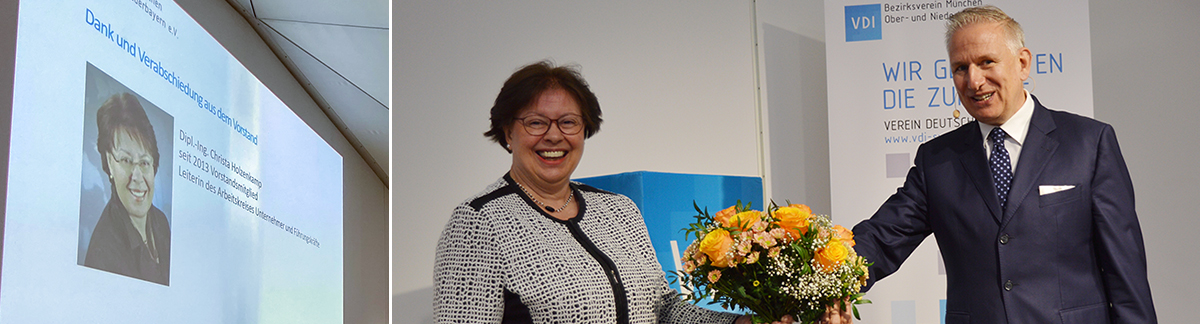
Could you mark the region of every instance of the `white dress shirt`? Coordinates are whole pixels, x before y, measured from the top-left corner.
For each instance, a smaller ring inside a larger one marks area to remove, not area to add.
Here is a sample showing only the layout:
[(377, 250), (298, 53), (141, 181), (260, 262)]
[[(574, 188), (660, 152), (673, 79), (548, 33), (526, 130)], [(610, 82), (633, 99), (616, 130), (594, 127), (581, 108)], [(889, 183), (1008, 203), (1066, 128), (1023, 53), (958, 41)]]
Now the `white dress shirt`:
[[(1034, 107), (1034, 102), (1030, 93), (1025, 89), (1025, 101), (1021, 108), (1003, 124), (998, 126), (1005, 131), (1008, 135), (1004, 141), (1005, 147), (1009, 154), (1010, 158), (1010, 165), (1014, 174), (1018, 162), (1024, 141), (1028, 131)], [(992, 145), (988, 139), (989, 133), (997, 126), (979, 122), (980, 130), (982, 133), (984, 147), (988, 157), (991, 157)]]

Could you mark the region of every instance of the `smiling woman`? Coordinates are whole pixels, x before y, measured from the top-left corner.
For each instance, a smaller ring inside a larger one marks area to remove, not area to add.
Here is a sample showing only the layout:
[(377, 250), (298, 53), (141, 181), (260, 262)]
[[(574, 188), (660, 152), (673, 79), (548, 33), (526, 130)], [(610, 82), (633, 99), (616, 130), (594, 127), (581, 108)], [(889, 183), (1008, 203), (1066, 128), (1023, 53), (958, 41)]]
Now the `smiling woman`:
[(598, 132), (601, 113), (597, 99), (577, 71), (568, 67), (557, 67), (548, 62), (539, 62), (519, 69), (504, 84), (491, 110), (491, 128), (484, 134), (513, 154), (510, 172), (478, 194), (459, 205), (445, 227), (438, 244), (435, 266), (434, 312), (438, 322), (518, 323), (730, 323), (737, 315), (706, 310), (681, 300), (665, 279), (650, 242), (645, 223), (636, 205), (627, 197), (569, 181), (572, 174), (582, 158), (585, 139)]
[(170, 253), (171, 235), (169, 225), (164, 213), (152, 204), (155, 192), (155, 176), (158, 170), (160, 157), (154, 129), (136, 96), (127, 92), (113, 95), (101, 105), (96, 114), (96, 124), (98, 131), (96, 147), (100, 154), (102, 167), (110, 180), (112, 195), (104, 208), (92, 234), (83, 265), (90, 267), (165, 285), (169, 284)]

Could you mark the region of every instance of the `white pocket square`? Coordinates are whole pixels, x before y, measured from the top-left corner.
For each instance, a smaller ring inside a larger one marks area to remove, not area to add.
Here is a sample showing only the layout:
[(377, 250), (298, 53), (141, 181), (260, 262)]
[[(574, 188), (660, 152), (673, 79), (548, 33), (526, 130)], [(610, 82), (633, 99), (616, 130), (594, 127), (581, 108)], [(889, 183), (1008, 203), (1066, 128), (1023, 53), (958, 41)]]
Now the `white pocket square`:
[(1062, 191), (1071, 189), (1075, 187), (1075, 185), (1039, 185), (1039, 194), (1044, 196), (1050, 194)]

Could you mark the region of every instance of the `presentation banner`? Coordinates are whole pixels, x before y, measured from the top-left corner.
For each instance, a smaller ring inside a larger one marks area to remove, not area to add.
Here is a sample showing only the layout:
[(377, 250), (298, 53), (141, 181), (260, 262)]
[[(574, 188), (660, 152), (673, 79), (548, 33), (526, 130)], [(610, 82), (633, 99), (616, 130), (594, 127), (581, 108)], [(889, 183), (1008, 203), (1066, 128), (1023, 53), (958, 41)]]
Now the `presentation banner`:
[(167, 0), (38, 0), (19, 3), (11, 141), (0, 285), (0, 323), (342, 323), (343, 314), (342, 157), (176, 4)]
[[(902, 184), (919, 145), (974, 120), (963, 108), (955, 90), (947, 58), (944, 22), (950, 15), (969, 7), (994, 4), (1022, 24), (1032, 56), (1030, 77), (1024, 86), (1048, 108), (1092, 116), (1093, 105), (1088, 2), (1084, 0), (1052, 1), (1004, 1), (960, 0), (875, 2), (826, 0), (825, 8), (829, 117), (831, 195), (832, 213), (835, 223), (852, 224), (870, 217), (887, 198)], [(867, 295), (875, 304), (862, 306), (863, 323), (943, 323), (946, 279), (935, 239), (929, 238), (910, 257), (899, 271), (876, 284)]]

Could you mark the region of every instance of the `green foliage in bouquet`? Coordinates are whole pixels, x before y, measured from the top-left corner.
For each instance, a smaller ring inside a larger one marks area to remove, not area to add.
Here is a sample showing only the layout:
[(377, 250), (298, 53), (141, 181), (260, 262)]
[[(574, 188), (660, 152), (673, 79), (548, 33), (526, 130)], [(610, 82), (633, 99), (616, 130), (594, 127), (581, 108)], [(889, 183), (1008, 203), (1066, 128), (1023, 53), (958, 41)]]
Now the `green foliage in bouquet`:
[(678, 274), (681, 284), (691, 289), (686, 298), (695, 302), (708, 298), (728, 309), (750, 310), (756, 323), (776, 321), (786, 314), (790, 314), (800, 323), (815, 323), (824, 315), (827, 306), (853, 307), (854, 316), (858, 318), (857, 304), (870, 303), (858, 292), (867, 280), (869, 263), (853, 251), (853, 233), (839, 225), (833, 226), (828, 216), (812, 214), (808, 206), (796, 204), (778, 207), (773, 201), (766, 212), (751, 210), (750, 202), (743, 206), (740, 202), (711, 216), (708, 211), (693, 203), (697, 212), (696, 221), (684, 229), (689, 237), (694, 237), (681, 259), (684, 270)]

